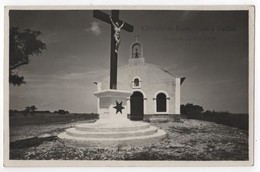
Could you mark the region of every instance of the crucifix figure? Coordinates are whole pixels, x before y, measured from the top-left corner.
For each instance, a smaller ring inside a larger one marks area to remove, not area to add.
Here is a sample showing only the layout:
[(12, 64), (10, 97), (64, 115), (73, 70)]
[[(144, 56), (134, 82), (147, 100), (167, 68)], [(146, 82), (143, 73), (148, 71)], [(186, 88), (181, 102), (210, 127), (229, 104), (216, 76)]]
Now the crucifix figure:
[(111, 15), (111, 16), (99, 10), (94, 10), (93, 12), (93, 16), (98, 19), (102, 21), (111, 25), (111, 42), (110, 59), (111, 57), (110, 64), (110, 89), (117, 89), (117, 60), (118, 50), (120, 42), (120, 31), (123, 30), (130, 32), (133, 32), (134, 28), (133, 26), (127, 23), (120, 20), (119, 17), (119, 10), (112, 10)]
[(124, 24), (124, 21), (120, 27), (118, 22), (115, 22), (114, 24), (112, 17), (110, 16), (109, 15), (110, 19), (110, 20), (114, 27), (114, 33), (115, 31), (114, 36), (114, 38), (116, 42), (115, 48), (115, 52), (118, 53), (118, 50), (120, 42), (120, 31)]

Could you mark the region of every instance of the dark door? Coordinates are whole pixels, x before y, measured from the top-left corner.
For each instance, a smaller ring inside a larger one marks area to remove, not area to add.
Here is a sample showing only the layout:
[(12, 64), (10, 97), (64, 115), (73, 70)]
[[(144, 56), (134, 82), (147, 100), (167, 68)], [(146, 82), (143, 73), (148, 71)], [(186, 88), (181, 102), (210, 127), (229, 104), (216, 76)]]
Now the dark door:
[(137, 121), (138, 120), (143, 120), (144, 112), (143, 107), (144, 109), (143, 104), (144, 104), (143, 101), (143, 94), (140, 92), (134, 92), (131, 97), (130, 104), (131, 108), (130, 115), (130, 119), (133, 120)]

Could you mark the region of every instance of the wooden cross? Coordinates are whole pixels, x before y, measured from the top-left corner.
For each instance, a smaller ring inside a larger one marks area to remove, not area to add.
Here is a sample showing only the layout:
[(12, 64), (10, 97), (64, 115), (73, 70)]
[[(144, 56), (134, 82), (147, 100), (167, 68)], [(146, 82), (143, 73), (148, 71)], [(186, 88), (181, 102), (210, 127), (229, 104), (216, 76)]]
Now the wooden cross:
[[(115, 52), (116, 46), (116, 41), (114, 38), (114, 36), (115, 32), (113, 24), (111, 23), (110, 16), (107, 14), (99, 10), (94, 10), (93, 13), (93, 17), (94, 17), (102, 21), (111, 25), (111, 40), (110, 59), (110, 89), (117, 89), (117, 53)], [(127, 23), (120, 20), (119, 17), (119, 10), (112, 10), (112, 14), (111, 17), (114, 23), (118, 22), (120, 26), (124, 23), (123, 27), (121, 29), (129, 32), (133, 32), (134, 28), (133, 26)]]

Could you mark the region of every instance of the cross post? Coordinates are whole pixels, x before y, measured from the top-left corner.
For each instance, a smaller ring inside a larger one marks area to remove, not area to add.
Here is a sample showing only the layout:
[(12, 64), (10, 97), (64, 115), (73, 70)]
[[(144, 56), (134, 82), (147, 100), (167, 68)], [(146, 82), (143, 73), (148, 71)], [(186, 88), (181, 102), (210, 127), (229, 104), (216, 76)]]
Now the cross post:
[[(110, 16), (107, 14), (99, 10), (94, 10), (93, 13), (93, 17), (98, 19), (102, 21), (111, 25), (111, 39), (110, 58), (110, 89), (117, 89), (117, 58), (118, 54), (115, 52), (116, 48), (116, 41), (114, 37), (115, 32), (113, 24), (111, 23)], [(133, 32), (134, 28), (133, 26), (127, 23), (120, 20), (119, 17), (119, 10), (112, 10), (111, 13), (111, 19), (112, 19), (114, 23), (118, 22), (120, 26), (124, 23), (123, 27), (121, 29), (126, 31), (129, 32)]]

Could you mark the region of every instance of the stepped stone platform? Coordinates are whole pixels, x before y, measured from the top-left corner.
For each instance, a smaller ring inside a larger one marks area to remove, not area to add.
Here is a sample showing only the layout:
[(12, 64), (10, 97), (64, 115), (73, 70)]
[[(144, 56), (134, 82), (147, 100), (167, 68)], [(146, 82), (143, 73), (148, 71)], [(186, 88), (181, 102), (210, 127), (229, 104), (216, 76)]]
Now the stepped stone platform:
[(141, 122), (136, 122), (128, 120), (126, 121), (122, 121), (118, 120), (120, 121), (114, 123), (108, 122), (103, 121), (103, 122), (98, 121), (94, 123), (90, 124), (84, 124), (76, 125), (76, 127), (68, 129), (64, 132), (58, 135), (59, 140), (63, 142), (78, 146), (87, 147), (107, 147), (130, 146), (143, 146), (155, 143), (166, 136), (166, 132), (162, 130), (150, 125), (149, 123)]

